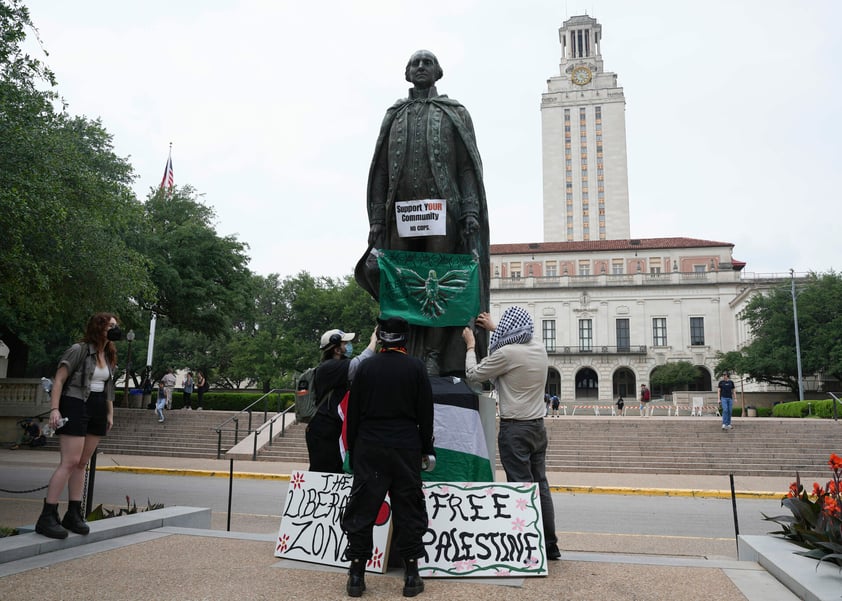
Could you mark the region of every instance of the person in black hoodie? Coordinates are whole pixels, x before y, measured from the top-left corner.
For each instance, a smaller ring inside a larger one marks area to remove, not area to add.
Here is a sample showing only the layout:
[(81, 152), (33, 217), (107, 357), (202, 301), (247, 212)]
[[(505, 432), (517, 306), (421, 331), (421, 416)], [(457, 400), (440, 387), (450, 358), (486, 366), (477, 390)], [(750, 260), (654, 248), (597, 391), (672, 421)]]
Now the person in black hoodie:
[(408, 324), (403, 318), (379, 318), (378, 336), (382, 347), (380, 352), (360, 366), (351, 385), (346, 422), (346, 437), (354, 479), (341, 524), (349, 540), (344, 556), (351, 562), (346, 590), (350, 597), (359, 597), (365, 589), (364, 575), (366, 563), (372, 556), (372, 534), (375, 521), (387, 493), (390, 497), (394, 523), (398, 525), (393, 542), (406, 568), (403, 596), (415, 596), (424, 590), (424, 584), (418, 572), (417, 559), (424, 556), (422, 537), (427, 527), (428, 521), (421, 477), (422, 455), (434, 456), (433, 437), (434, 410), (431, 386), (424, 363), (420, 359), (408, 355), (406, 351)]
[(355, 333), (347, 333), (336, 328), (324, 333), (320, 340), (322, 359), (314, 375), (314, 385), (318, 406), (317, 412), (308, 424), (305, 435), (310, 463), (309, 471), (329, 473), (343, 473), (343, 462), (339, 444), (342, 427), (342, 420), (339, 415), (337, 409), (349, 386), (359, 365), (367, 359), (373, 356), (377, 340), (376, 333), (372, 333), (368, 347), (359, 355), (350, 360), (352, 349), (351, 341), (356, 337)]

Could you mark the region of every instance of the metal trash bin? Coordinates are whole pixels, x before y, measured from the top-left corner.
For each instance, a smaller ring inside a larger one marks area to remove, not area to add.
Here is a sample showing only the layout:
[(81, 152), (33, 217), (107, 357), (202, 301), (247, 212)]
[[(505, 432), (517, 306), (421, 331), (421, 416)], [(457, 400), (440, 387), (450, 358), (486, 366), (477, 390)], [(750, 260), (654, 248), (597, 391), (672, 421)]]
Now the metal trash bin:
[(142, 408), (143, 393), (141, 389), (129, 389), (128, 406), (130, 408)]

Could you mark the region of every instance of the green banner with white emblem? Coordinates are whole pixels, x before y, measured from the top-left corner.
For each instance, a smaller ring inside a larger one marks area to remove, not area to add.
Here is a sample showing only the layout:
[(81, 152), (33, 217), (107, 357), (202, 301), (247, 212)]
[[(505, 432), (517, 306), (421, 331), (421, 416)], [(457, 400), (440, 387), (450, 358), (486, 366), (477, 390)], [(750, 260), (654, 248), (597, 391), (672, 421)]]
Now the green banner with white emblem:
[(432, 327), (465, 326), (478, 314), (480, 303), (478, 263), (471, 255), (459, 254), (447, 254), (386, 250), (378, 250), (378, 262), (380, 273), (380, 314), (403, 317), (411, 324)]

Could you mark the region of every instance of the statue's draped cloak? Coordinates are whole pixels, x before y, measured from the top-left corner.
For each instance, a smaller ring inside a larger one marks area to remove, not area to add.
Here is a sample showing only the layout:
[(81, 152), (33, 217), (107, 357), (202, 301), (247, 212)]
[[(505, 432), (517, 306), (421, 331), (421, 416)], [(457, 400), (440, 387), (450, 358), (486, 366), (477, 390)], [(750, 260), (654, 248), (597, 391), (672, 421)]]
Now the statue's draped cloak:
[[(451, 253), (472, 254), (479, 260), (480, 289), (480, 311), (489, 311), (489, 233), (488, 216), (481, 161), (470, 116), (467, 110), (459, 102), (442, 95), (419, 99), (401, 99), (388, 109), (381, 126), (369, 173), (367, 203), (369, 224), (384, 224), (383, 237), (374, 244), (381, 249), (390, 240), (395, 223), (392, 214), (395, 200), (416, 200), (396, 197), (407, 154), (410, 107), (415, 103), (426, 103), (429, 110), (426, 126), (426, 148), (429, 165), (439, 197), (447, 200), (447, 212), (460, 227), (460, 232), (447, 232)], [(458, 136), (466, 151), (476, 177), (476, 198), (462, 197), (452, 138), (453, 131)], [(379, 300), (379, 274), (376, 261), (369, 248), (354, 269), (356, 280), (375, 300)], [(460, 328), (446, 328), (451, 330), (445, 338), (447, 350), (455, 346), (460, 351), (449, 357), (442, 357), (442, 374), (464, 372), (464, 359)], [(386, 153), (388, 176), (385, 203), (377, 192), (378, 165), (382, 165), (381, 153)], [(410, 335), (411, 353), (423, 359), (423, 333), (414, 328)], [(467, 216), (474, 216), (478, 224), (478, 230), (466, 240), (461, 234), (462, 219)], [(487, 334), (480, 328), (476, 347), (480, 357), (485, 356), (487, 348)]]

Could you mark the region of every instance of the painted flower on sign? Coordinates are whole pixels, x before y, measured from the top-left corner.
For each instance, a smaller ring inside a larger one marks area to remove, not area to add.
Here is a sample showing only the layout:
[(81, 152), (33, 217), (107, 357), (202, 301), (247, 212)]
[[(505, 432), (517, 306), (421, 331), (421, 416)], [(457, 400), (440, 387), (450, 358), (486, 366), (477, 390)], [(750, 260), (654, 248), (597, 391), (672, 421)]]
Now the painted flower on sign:
[(303, 473), (299, 472), (295, 472), (292, 476), (290, 482), (294, 489), (300, 489), (305, 481)]
[(285, 552), (288, 547), (289, 541), (289, 535), (285, 534), (279, 538), (279, 542), (275, 550), (282, 553)]

